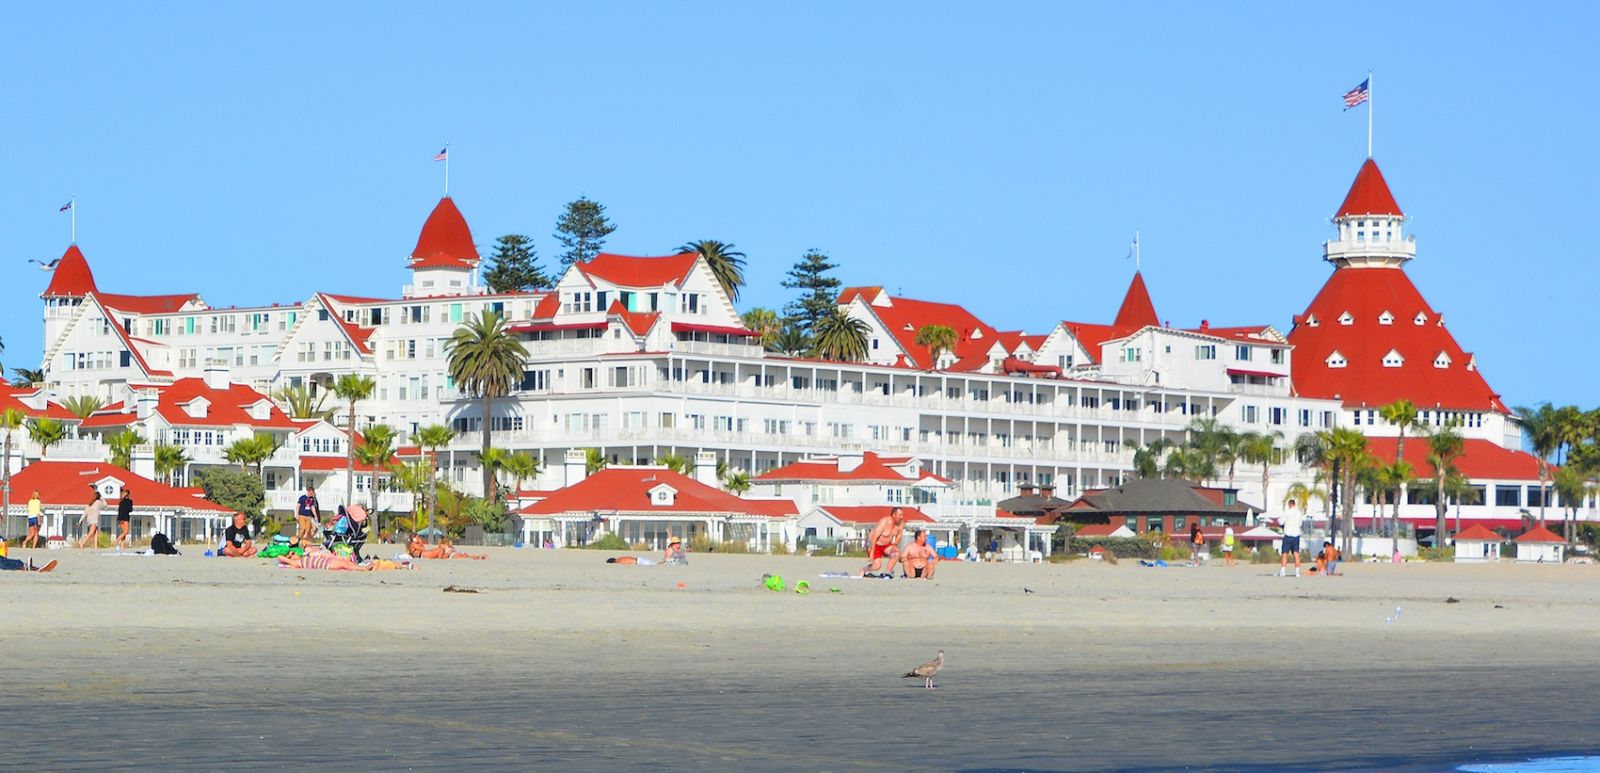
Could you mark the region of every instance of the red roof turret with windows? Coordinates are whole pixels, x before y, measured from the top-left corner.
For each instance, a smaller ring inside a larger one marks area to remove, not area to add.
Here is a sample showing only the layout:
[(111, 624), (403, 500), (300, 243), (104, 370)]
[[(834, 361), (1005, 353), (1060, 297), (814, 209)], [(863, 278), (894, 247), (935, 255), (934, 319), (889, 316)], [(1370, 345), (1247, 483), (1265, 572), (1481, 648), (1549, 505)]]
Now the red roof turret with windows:
[(410, 267), (414, 269), (437, 268), (472, 269), (478, 265), (480, 257), (475, 247), (467, 222), (450, 197), (444, 196), (427, 218), (412, 254)]
[(75, 242), (67, 249), (54, 268), (50, 283), (40, 297), (83, 297), (98, 290), (91, 270), (84, 255)]

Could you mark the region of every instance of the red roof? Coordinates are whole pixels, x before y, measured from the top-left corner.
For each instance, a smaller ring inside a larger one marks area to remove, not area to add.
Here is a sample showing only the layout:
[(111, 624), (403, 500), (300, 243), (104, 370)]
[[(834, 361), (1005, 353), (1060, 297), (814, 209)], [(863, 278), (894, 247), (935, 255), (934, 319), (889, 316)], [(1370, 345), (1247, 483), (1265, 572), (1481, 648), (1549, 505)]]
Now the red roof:
[[(659, 513), (711, 513), (767, 515), (770, 505), (757, 505), (678, 473), (655, 467), (609, 467), (591, 474), (582, 481), (551, 493), (547, 497), (520, 510), (522, 515), (553, 515), (594, 512)], [(649, 491), (665, 483), (677, 492), (671, 505), (653, 505)]]
[(1391, 193), (1381, 172), (1373, 159), (1369, 157), (1362, 165), (1335, 217), (1343, 217), (1368, 214), (1403, 216), (1403, 213)]
[(685, 280), (698, 259), (698, 253), (689, 252), (669, 256), (649, 257), (640, 257), (601, 253), (588, 262), (575, 265), (587, 277), (597, 278), (619, 287), (642, 288), (655, 288), (670, 284), (678, 287)]
[(608, 311), (608, 316), (619, 318), (634, 336), (646, 336), (660, 318), (660, 312), (636, 312), (627, 310), (620, 301), (613, 301)]
[(1125, 335), (1147, 326), (1158, 326), (1160, 323), (1141, 273), (1136, 271), (1112, 325), (1119, 331), (1118, 336)]
[(760, 333), (741, 327), (723, 326), (673, 322), (671, 326), (672, 332), (700, 332), (745, 337), (759, 337)]
[(951, 370), (967, 370), (987, 364), (989, 360), (988, 350), (1000, 340), (998, 332), (960, 305), (892, 297), (887, 305), (872, 305), (872, 296), (854, 287), (853, 292), (840, 295), (840, 303), (848, 303), (847, 296), (851, 299), (860, 298), (905, 353), (911, 367), (933, 368), (927, 347), (915, 343), (917, 330), (930, 325), (943, 325), (952, 329), (957, 337), (953, 353), (957, 360)]
[[(1472, 363), (1471, 355), (1462, 349), (1402, 269), (1390, 267), (1336, 269), (1287, 337), (1295, 349), (1291, 376), (1300, 395), (1315, 398), (1338, 398), (1347, 406), (1377, 407), (1402, 398), (1411, 400), (1420, 409), (1442, 408), (1507, 412), (1504, 405)], [(1396, 367), (1385, 367), (1384, 361), (1390, 351), (1399, 352), (1404, 362)], [(1335, 351), (1346, 361), (1344, 367), (1332, 367), (1328, 361)], [(1448, 360), (1442, 368), (1434, 365), (1441, 352)], [(1387, 326), (1379, 320), (1386, 311), (1393, 317)], [(1339, 321), (1348, 313), (1350, 325)], [(1424, 324), (1415, 324), (1420, 312)]]
[(849, 471), (839, 470), (837, 457), (817, 457), (804, 459), (779, 467), (757, 476), (754, 480), (764, 482), (803, 481), (880, 482), (910, 482), (914, 480), (889, 467), (875, 452), (864, 452), (860, 465)]
[[(818, 507), (840, 522), (846, 522), (862, 524), (873, 524), (888, 516), (894, 506), (845, 506), (823, 505)], [(913, 507), (901, 506), (900, 510), (904, 514), (906, 523), (919, 522), (931, 522), (935, 520)]]
[(1075, 536), (1082, 537), (1108, 537), (1114, 532), (1124, 527), (1120, 524), (1108, 524), (1088, 524), (1078, 527), (1075, 532)]
[(374, 328), (364, 328), (356, 323), (345, 320), (342, 313), (334, 304), (328, 301), (335, 298), (324, 293), (318, 293), (318, 297), (322, 300), (322, 304), (330, 319), (336, 324), (359, 354), (371, 354), (372, 350), (368, 342), (375, 330)]
[(1501, 542), (1503, 538), (1482, 524), (1474, 523), (1469, 527), (1457, 533), (1454, 538), (1457, 542), (1464, 541), (1484, 541)]
[[(1502, 448), (1488, 440), (1468, 438), (1464, 440), (1464, 450), (1455, 463), (1462, 474), (1471, 479), (1489, 479), (1537, 481), (1539, 477), (1537, 459), (1527, 452)], [(1405, 446), (1405, 461), (1411, 464), (1416, 474), (1424, 478), (1431, 478), (1434, 474), (1433, 468), (1427, 461), (1428, 443), (1425, 437), (1408, 436)], [(1394, 462), (1397, 440), (1393, 437), (1370, 437), (1367, 449), (1383, 463), (1388, 464)]]
[[(176, 488), (137, 475), (125, 469), (97, 462), (39, 461), (28, 465), (12, 478), (13, 506), (26, 501), (33, 491), (38, 491), (42, 502), (46, 508), (63, 507), (82, 509), (91, 499), (89, 487), (110, 477), (127, 488), (137, 511), (147, 508), (182, 508), (212, 512), (219, 515), (231, 513), (229, 509), (196, 496), (194, 490)], [(112, 506), (119, 500), (111, 499), (107, 503)]]
[(1566, 540), (1543, 526), (1535, 526), (1512, 540), (1517, 543), (1547, 543), (1564, 544)]
[(36, 396), (42, 387), (17, 388), (5, 383), (0, 383), (0, 413), (11, 407), (21, 411), (30, 418), (51, 418), (66, 421), (78, 421), (77, 417), (58, 403), (46, 401), (42, 410), (31, 407), (20, 399), (25, 396), (30, 397)]
[(478, 265), (479, 259), (468, 224), (450, 197), (445, 195), (439, 202), (425, 221), (417, 243), (411, 255), (411, 268), (447, 268), (470, 269)]
[[(259, 429), (273, 429), (294, 430), (300, 427), (265, 396), (246, 385), (232, 384), (223, 389), (213, 389), (201, 378), (182, 378), (168, 386), (158, 388), (159, 395), (155, 411), (168, 423), (174, 426), (227, 426), (244, 425)], [(205, 417), (190, 416), (185, 409), (185, 405), (202, 398), (208, 402)], [(263, 401), (269, 406), (266, 420), (253, 418), (247, 409)]]
[[(321, 456), (303, 455), (299, 457), (300, 469), (307, 472), (320, 472), (343, 471), (347, 470), (348, 460), (346, 456)], [(370, 471), (370, 467), (365, 468), (358, 462), (355, 466), (357, 473), (364, 469)]]
[(74, 242), (66, 250), (53, 272), (50, 283), (40, 297), (80, 297), (97, 290), (92, 272), (83, 254)]
[(200, 299), (198, 294), (182, 294), (143, 296), (112, 294), (95, 292), (104, 307), (139, 314), (156, 314), (177, 312), (187, 303)]

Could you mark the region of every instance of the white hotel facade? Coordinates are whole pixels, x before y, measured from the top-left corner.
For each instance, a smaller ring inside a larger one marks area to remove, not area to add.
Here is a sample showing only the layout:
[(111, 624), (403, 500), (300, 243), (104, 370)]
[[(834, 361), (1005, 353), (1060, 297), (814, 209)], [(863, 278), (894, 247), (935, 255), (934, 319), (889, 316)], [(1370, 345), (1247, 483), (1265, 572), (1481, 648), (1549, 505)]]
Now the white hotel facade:
[[(1012, 496), (1019, 484), (1054, 485), (1063, 498), (1117, 483), (1130, 474), (1134, 447), (1160, 439), (1180, 441), (1195, 417), (1210, 417), (1241, 430), (1281, 433), (1285, 449), (1302, 433), (1349, 425), (1381, 437), (1395, 431), (1370, 419), (1373, 405), (1298, 382), (1310, 378), (1294, 338), (1270, 326), (1174, 328), (1158, 319), (1141, 276), (1135, 274), (1116, 319), (1108, 323), (1062, 322), (1043, 334), (997, 330), (957, 305), (896, 297), (875, 286), (847, 288), (839, 303), (871, 328), (869, 362), (850, 363), (791, 358), (764, 351), (703, 261), (696, 256), (632, 257), (606, 254), (568, 269), (548, 293), (490, 294), (478, 279), (480, 257), (464, 217), (447, 196), (430, 213), (410, 258), (411, 276), (396, 298), (317, 294), (296, 302), (249, 308), (212, 308), (199, 295), (131, 296), (101, 292), (79, 247), (69, 247), (44, 294), (45, 381), (53, 400), (88, 393), (116, 403), (129, 389), (228, 370), (227, 379), (266, 393), (300, 384), (326, 394), (339, 425), (346, 416), (329, 387), (343, 373), (361, 373), (377, 381), (375, 396), (358, 404), (358, 425), (385, 422), (407, 436), (429, 423), (449, 423), (461, 433), (441, 461), (454, 485), (476, 494), (479, 406), (459, 393), (448, 374), (445, 342), (461, 321), (490, 309), (502, 313), (530, 351), (521, 388), (491, 414), (495, 446), (534, 452), (543, 462), (536, 488), (560, 488), (567, 450), (596, 448), (614, 464), (651, 463), (668, 454), (714, 453), (732, 469), (756, 475), (807, 456), (864, 450), (916, 457), (953, 484), (950, 507), (982, 505)], [(1348, 212), (1349, 199), (1336, 220), (1341, 238), (1324, 245), (1324, 255), (1339, 272), (1401, 271), (1415, 249), (1397, 206), (1385, 216), (1385, 237), (1366, 238), (1367, 213)], [(1504, 405), (1428, 394), (1412, 399), (1438, 417), (1460, 418), (1469, 437), (1500, 450), (1520, 448), (1520, 429)], [(935, 362), (913, 340), (917, 327), (946, 324), (958, 333), (958, 345)], [(1290, 482), (1311, 478), (1291, 457), (1273, 467), (1269, 511)], [(1465, 508), (1472, 517), (1509, 518), (1528, 505), (1528, 494), (1512, 507), (1503, 499)], [(1261, 502), (1260, 468), (1241, 465), (1235, 479), (1245, 501)], [(1388, 353), (1384, 362), (1352, 363), (1341, 376), (1360, 370), (1392, 376)], [(1526, 476), (1504, 482), (1468, 472), (1487, 486), (1527, 486)], [(1446, 367), (1469, 369), (1481, 383), (1471, 356), (1458, 354)], [(1407, 515), (1432, 516), (1432, 505), (1407, 505)], [(1422, 359), (1399, 367), (1439, 369)], [(1338, 361), (1318, 351), (1318, 367)], [(1346, 233), (1362, 222), (1359, 241)]]

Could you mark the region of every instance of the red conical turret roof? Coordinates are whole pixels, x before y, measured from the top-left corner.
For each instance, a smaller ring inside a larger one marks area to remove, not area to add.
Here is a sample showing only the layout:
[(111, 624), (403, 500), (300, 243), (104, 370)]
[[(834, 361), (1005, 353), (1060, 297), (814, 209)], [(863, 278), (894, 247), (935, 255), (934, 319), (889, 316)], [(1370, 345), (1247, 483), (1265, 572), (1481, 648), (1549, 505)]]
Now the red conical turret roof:
[(82, 297), (97, 290), (94, 278), (86, 259), (75, 243), (69, 246), (54, 269), (50, 283), (40, 297)]
[(1159, 319), (1154, 308), (1141, 273), (1136, 271), (1113, 323), (1113, 328), (1117, 331), (1117, 335), (1125, 335), (1147, 326), (1159, 326)]
[(1385, 215), (1404, 216), (1392, 194), (1381, 172), (1373, 159), (1368, 158), (1361, 167), (1347, 195), (1335, 217), (1343, 217), (1355, 215)]
[(411, 256), (411, 268), (455, 268), (470, 269), (477, 266), (479, 259), (468, 224), (450, 197), (446, 196), (440, 200), (427, 219), (422, 229), (416, 246)]

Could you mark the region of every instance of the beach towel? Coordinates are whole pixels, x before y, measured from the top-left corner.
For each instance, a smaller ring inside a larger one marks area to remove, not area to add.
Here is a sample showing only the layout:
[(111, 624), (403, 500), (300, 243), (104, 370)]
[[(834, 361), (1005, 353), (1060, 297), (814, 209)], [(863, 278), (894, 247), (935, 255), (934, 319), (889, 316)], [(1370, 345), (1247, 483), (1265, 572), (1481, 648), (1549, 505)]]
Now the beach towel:
[(1169, 565), (1166, 561), (1159, 559), (1154, 560), (1140, 560), (1138, 565), (1149, 567), (1168, 567)]

